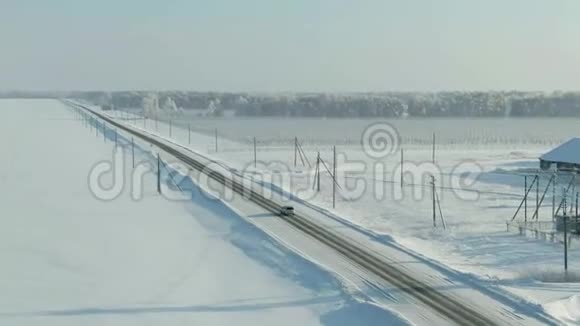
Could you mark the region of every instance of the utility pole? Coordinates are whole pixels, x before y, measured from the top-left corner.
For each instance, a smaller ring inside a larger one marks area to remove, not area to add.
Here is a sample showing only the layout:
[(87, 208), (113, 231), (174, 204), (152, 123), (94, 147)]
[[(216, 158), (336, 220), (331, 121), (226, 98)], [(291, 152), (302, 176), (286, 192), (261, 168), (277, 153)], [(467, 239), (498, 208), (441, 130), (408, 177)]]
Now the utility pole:
[(256, 169), (257, 165), (257, 149), (256, 138), (254, 135), (253, 139), (254, 151), (254, 166)]
[(160, 195), (161, 193), (161, 177), (160, 164), (160, 157), (158, 153), (157, 155), (157, 190)]
[(215, 128), (215, 151), (217, 154), (218, 150), (218, 130), (219, 129)]
[(172, 121), (170, 118), (169, 123), (169, 136), (171, 139), (172, 135)]
[(118, 145), (118, 134), (117, 129), (114, 130), (115, 136), (115, 147), (119, 146)]
[(295, 137), (294, 146), (294, 167), (296, 167), (297, 163), (297, 151), (298, 149), (297, 142), (298, 144), (297, 137)]
[(404, 165), (404, 151), (402, 147), (401, 149), (401, 154), (400, 171), (400, 185), (401, 189), (403, 188), (403, 184), (404, 178), (403, 179)]
[(566, 207), (567, 195), (566, 190), (564, 190), (563, 207), (563, 213), (564, 233), (564, 268), (566, 273), (567, 273), (568, 265), (568, 251), (567, 232), (567, 218), (566, 211), (567, 211)]
[(433, 133), (433, 137), (432, 152), (432, 163), (435, 164), (435, 142), (436, 138), (435, 133)]
[(333, 146), (333, 190), (333, 208), (335, 208), (336, 202), (336, 186), (337, 180), (336, 176), (337, 172), (337, 168), (336, 163), (337, 165), (336, 154), (336, 146)]
[(435, 179), (433, 175), (432, 176), (432, 211), (433, 227), (436, 227), (436, 202), (435, 185)]
[(133, 136), (131, 140), (132, 150), (132, 167), (135, 168), (135, 161), (134, 144), (134, 140)]
[(578, 219), (578, 193), (576, 193), (576, 215), (573, 216), (577, 219)]
[(317, 159), (317, 165), (316, 169), (317, 171), (317, 192), (320, 192), (320, 152), (318, 152)]
[[(570, 198), (571, 201), (573, 201), (574, 193), (576, 192), (575, 187), (576, 189), (576, 185), (574, 183), (572, 190)], [(570, 214), (568, 215), (572, 215), (573, 213), (573, 204), (571, 204), (570, 207)]]
[(556, 198), (555, 191), (557, 179), (556, 180), (556, 176), (554, 173), (553, 179), (554, 177), (554, 181), (552, 187), (552, 215), (553, 221), (555, 218), (555, 206)]
[[(432, 176), (432, 209), (433, 227), (436, 227), (436, 202), (435, 183), (435, 178), (433, 174)], [(432, 162), (434, 166), (435, 164), (435, 133), (433, 133), (432, 154)]]
[(540, 176), (538, 175), (536, 175), (537, 180), (536, 185), (536, 213), (537, 211), (536, 219), (539, 220), (539, 213), (540, 215), (539, 208), (539, 192)]
[(527, 188), (527, 175), (525, 175), (524, 178), (524, 188), (525, 186), (524, 193), (524, 210), (525, 222), (527, 223)]
[(188, 124), (188, 144), (191, 144), (191, 126), (192, 125)]
[(564, 268), (567, 273), (568, 267), (568, 245), (567, 226), (567, 217), (565, 211), (564, 212), (563, 220), (564, 226)]

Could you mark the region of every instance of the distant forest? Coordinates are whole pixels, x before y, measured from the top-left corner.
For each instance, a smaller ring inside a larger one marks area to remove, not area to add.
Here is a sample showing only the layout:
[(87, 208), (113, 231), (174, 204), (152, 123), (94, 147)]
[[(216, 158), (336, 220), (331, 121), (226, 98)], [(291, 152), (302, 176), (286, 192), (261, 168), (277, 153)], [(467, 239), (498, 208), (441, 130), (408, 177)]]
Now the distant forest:
[[(227, 111), (236, 116), (315, 117), (379, 117), (392, 118), (417, 117), (580, 117), (580, 92), (554, 92), (550, 93), (534, 92), (454, 92), (422, 93), (373, 93), (329, 94), (322, 93), (284, 94), (219, 93), (207, 92), (148, 92), (129, 91), (125, 92), (90, 92), (54, 93), (54, 97), (66, 96), (85, 100), (98, 105), (120, 108), (142, 108), (147, 99), (155, 98), (162, 111), (168, 109), (166, 104), (170, 103), (173, 110), (196, 110), (207, 111), (208, 115), (221, 116)], [(0, 97), (10, 97), (10, 93), (0, 93)], [(18, 97), (25, 97), (26, 93), (20, 92)], [(30, 92), (28, 97), (39, 97)]]

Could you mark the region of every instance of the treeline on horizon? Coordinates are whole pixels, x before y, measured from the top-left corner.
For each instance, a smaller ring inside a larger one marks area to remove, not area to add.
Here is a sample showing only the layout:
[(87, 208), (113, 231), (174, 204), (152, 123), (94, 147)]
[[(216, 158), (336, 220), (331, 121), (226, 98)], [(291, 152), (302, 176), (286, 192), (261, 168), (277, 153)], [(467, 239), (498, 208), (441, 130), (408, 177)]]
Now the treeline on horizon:
[[(98, 105), (105, 105), (117, 108), (142, 108), (145, 99), (156, 98), (163, 111), (165, 103), (172, 102), (172, 107), (181, 110), (207, 110), (213, 116), (222, 116), (227, 110), (238, 116), (251, 117), (255, 116), (276, 117), (336, 117), (353, 118), (378, 117), (393, 118), (416, 117), (580, 117), (580, 92), (463, 92), (405, 93), (401, 92), (336, 94), (320, 93), (285, 94), (267, 94), (167, 91), (155, 92), (122, 91), (118, 92), (87, 92), (51, 93), (43, 94), (19, 92), (18, 97), (59, 97), (65, 96), (82, 99)], [(8, 93), (0, 93), (0, 97), (10, 97)]]

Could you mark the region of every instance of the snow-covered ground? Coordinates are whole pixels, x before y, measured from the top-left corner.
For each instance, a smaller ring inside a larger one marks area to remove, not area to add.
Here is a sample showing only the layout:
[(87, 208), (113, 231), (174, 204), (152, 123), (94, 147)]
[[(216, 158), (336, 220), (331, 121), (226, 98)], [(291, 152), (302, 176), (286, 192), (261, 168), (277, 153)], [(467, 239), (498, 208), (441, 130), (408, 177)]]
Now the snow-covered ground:
[[(570, 270), (566, 278), (563, 272), (563, 249), (562, 244), (527, 238), (506, 230), (506, 221), (511, 219), (522, 198), (523, 174), (535, 174), (538, 167), (537, 157), (561, 140), (573, 136), (573, 121), (556, 130), (554, 125), (549, 123), (534, 130), (521, 130), (522, 134), (533, 132), (548, 139), (514, 140), (477, 145), (472, 142), (463, 143), (455, 140), (470, 136), (464, 129), (465, 135), (447, 136), (447, 140), (437, 145), (437, 187), (447, 228), (443, 230), (439, 216), (437, 220), (438, 227), (433, 229), (431, 218), (431, 193), (428, 179), (417, 178), (417, 172), (430, 169), (422, 163), (431, 161), (431, 147), (428, 139), (420, 139), (404, 147), (406, 169), (414, 164), (419, 166), (414, 172), (406, 175), (402, 191), (397, 173), (399, 160), (398, 152), (380, 161), (384, 164), (384, 173), (375, 173), (376, 160), (367, 156), (359, 146), (346, 143), (337, 150), (348, 158), (338, 165), (340, 189), (336, 209), (332, 208), (332, 180), (323, 172), (321, 194), (304, 190), (312, 187), (312, 169), (300, 166), (294, 167), (294, 152), (291, 139), (285, 144), (281, 142), (258, 143), (258, 160), (265, 162), (258, 167), (260, 177), (281, 174), (289, 177), (273, 181), (284, 190), (296, 193), (302, 190), (300, 197), (329, 214), (349, 223), (351, 227), (391, 237), (399, 244), (438, 266), (449, 268), (483, 286), (487, 284), (506, 290), (534, 303), (542, 305), (547, 312), (569, 324), (580, 324), (578, 299), (575, 295), (579, 292), (580, 248), (574, 240), (569, 253)], [(227, 137), (218, 136), (218, 152), (215, 151), (215, 137), (209, 128), (202, 133), (193, 132), (190, 140), (187, 128), (178, 128), (173, 124), (169, 138), (169, 124), (138, 121), (132, 123), (209, 155), (240, 171), (248, 171), (254, 175), (252, 145), (246, 134), (241, 133), (237, 142), (234, 130), (227, 130)], [(381, 198), (376, 197), (374, 188), (353, 199), (352, 194), (345, 191), (351, 179), (361, 178), (374, 186), (376, 180), (385, 185)], [(323, 159), (331, 165), (332, 157), (327, 141), (317, 142), (303, 145), (311, 163), (315, 160), (316, 151), (320, 151)], [(551, 189), (540, 212), (540, 220), (551, 221)], [(516, 120), (515, 124), (505, 123), (504, 129), (527, 124)], [(558, 181), (557, 194), (568, 183), (566, 179)], [(368, 167), (362, 171), (355, 171), (357, 161)], [(477, 176), (462, 177), (465, 171), (478, 172)], [(541, 178), (541, 194), (549, 176)], [(427, 130), (423, 132), (423, 138), (438, 130)], [(529, 206), (533, 207), (535, 200), (535, 188)], [(516, 220), (524, 218), (521, 211)], [(418, 173), (423, 178), (425, 173)]]
[[(126, 179), (119, 195), (112, 200), (100, 200), (89, 175), (112, 160), (114, 144), (80, 120), (65, 106), (54, 100), (1, 100), (0, 142), (2, 151), (0, 169), (0, 325), (320, 325), (402, 325), (407, 322), (392, 313), (371, 304), (354, 300), (333, 275), (282, 246), (272, 238), (241, 218), (225, 204), (205, 195), (192, 196), (192, 200), (175, 202), (157, 194), (154, 173), (146, 173), (141, 186), (142, 196), (137, 200), (130, 196), (133, 190)], [(108, 174), (103, 177), (101, 188), (111, 190), (120, 181)], [(137, 149), (137, 162), (147, 161), (150, 153)], [(171, 179), (165, 177), (162, 191), (171, 193)], [(131, 170), (131, 159), (123, 162), (125, 170)]]

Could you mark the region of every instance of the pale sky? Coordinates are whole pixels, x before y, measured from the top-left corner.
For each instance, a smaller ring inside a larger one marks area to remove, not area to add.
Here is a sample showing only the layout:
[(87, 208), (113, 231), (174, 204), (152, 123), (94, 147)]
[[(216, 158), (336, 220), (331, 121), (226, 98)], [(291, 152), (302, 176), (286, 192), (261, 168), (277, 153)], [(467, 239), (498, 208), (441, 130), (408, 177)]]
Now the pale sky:
[(580, 0), (398, 0), (206, 0), (125, 0), (0, 0), (0, 90), (22, 89), (37, 90), (155, 90), (160, 89), (268, 92), (289, 91), (426, 91), (449, 90), (580, 90)]

